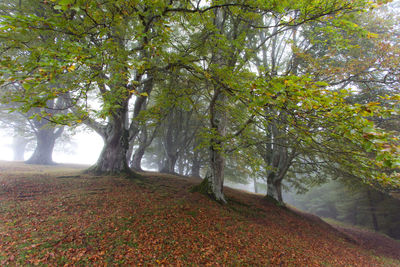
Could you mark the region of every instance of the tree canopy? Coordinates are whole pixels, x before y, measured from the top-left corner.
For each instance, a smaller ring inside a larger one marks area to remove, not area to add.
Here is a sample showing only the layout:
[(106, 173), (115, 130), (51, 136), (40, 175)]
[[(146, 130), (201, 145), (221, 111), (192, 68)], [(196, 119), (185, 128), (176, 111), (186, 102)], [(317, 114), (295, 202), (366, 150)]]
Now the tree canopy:
[[(389, 87), (398, 82), (398, 74), (390, 72), (398, 67), (398, 45), (381, 41), (379, 34), (356, 22), (355, 17), (386, 1), (373, 2), (364, 0), (250, 1), (153, 1), (45, 0), (41, 1), (9, 1), (2, 4), (0, 36), (0, 67), (3, 102), (19, 102), (17, 109), (26, 112), (35, 108), (43, 108), (33, 116), (59, 124), (70, 125), (85, 123), (103, 137), (105, 145), (97, 163), (91, 170), (96, 173), (135, 173), (127, 166), (133, 151), (148, 148), (157, 134), (148, 132), (151, 126), (164, 133), (165, 164), (167, 172), (173, 172), (179, 156), (190, 155), (195, 163), (194, 151), (206, 150), (209, 155), (205, 169), (210, 169), (199, 189), (221, 202), (225, 201), (223, 192), (224, 170), (227, 161), (247, 162), (248, 168), (242, 168), (255, 175), (263, 171), (271, 187), (269, 195), (281, 202), (281, 182), (289, 172), (295, 172), (305, 165), (316, 165), (348, 174), (381, 188), (400, 188), (400, 179), (397, 170), (400, 164), (397, 130), (381, 127), (377, 122), (398, 115), (398, 96), (394, 93), (381, 95), (380, 100), (370, 99), (357, 100), (363, 87), (380, 81)], [(60, 97), (66, 99), (65, 112), (48, 112), (48, 103)], [(367, 52), (373, 47), (382, 48), (372, 58)], [(14, 90), (7, 90), (11, 84), (18, 84)], [(193, 128), (200, 134), (193, 137)], [(191, 153), (181, 152), (190, 147)], [(173, 140), (179, 140), (180, 148)]]

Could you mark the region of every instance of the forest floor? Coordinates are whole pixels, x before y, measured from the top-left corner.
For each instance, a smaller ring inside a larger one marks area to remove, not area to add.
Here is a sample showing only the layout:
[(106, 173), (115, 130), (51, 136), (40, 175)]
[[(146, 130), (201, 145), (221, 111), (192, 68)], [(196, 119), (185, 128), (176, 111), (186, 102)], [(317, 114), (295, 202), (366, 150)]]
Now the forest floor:
[(400, 242), (369, 232), (357, 232), (334, 228), (317, 217), (294, 210), (275, 206), (261, 196), (228, 188), (224, 189), (230, 204), (221, 205), (198, 193), (190, 193), (189, 189), (200, 180), (153, 173), (144, 174), (145, 178), (138, 180), (115, 177), (90, 176), (82, 173), (83, 166), (73, 165), (39, 166), (16, 163), (0, 162), (0, 265), (20, 266), (35, 265), (93, 266), (116, 265), (163, 265), (184, 266), (188, 265), (269, 266), (400, 266)]

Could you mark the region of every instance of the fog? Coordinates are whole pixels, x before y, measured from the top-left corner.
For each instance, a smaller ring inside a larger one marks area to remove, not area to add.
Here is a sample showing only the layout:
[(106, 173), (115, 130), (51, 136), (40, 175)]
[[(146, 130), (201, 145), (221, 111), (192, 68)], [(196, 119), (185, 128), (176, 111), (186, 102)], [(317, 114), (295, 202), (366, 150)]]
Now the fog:
[[(53, 160), (57, 163), (71, 163), (78, 164), (91, 165), (95, 163), (100, 153), (103, 146), (103, 141), (101, 137), (95, 133), (86, 131), (87, 132), (80, 132), (71, 137), (71, 141), (65, 144), (66, 149), (61, 148), (57, 149), (57, 146), (53, 153)], [(0, 160), (11, 161), (13, 160), (13, 154), (12, 147), (13, 137), (8, 134), (4, 132), (0, 132)], [(26, 161), (31, 155), (32, 155), (33, 151), (26, 151), (24, 157)]]

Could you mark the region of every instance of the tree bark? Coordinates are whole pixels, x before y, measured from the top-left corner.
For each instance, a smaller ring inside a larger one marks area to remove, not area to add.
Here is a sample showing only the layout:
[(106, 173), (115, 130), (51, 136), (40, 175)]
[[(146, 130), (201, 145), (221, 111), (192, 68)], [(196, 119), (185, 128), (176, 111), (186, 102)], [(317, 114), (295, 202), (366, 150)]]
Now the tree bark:
[(139, 141), (139, 146), (135, 152), (130, 163), (131, 167), (135, 170), (140, 171), (142, 171), (141, 162), (144, 155), (147, 147), (151, 145), (152, 141), (153, 141), (158, 128), (158, 127), (155, 128), (152, 133), (149, 139), (148, 134), (148, 130), (146, 125), (143, 125), (141, 132), (138, 139)]
[(209, 180), (210, 182), (212, 197), (218, 201), (226, 203), (226, 201), (223, 192), (224, 177), (225, 159), (223, 152), (223, 139), (226, 133), (226, 111), (223, 106), (223, 104), (226, 100), (226, 96), (220, 88), (216, 88), (215, 93), (212, 100), (210, 104), (210, 115), (211, 132), (215, 133), (211, 140), (211, 144), (209, 149), (210, 155), (210, 159), (211, 175)]
[(191, 176), (194, 177), (200, 178), (200, 174), (201, 162), (199, 159), (199, 153), (198, 151), (194, 151), (193, 159), (192, 164), (191, 172)]
[(282, 179), (277, 178), (276, 174), (273, 172), (269, 174), (267, 178), (267, 196), (268, 196), (274, 199), (279, 203), (281, 204), (283, 203), (282, 192)]
[(143, 146), (139, 146), (139, 147), (135, 152), (132, 159), (131, 163), (131, 167), (135, 170), (138, 171), (142, 171), (141, 162), (143, 157), (145, 153), (145, 147)]
[(179, 137), (182, 133), (182, 121), (183, 119), (182, 112), (178, 110), (172, 110), (169, 115), (169, 121), (167, 129), (163, 139), (163, 145), (165, 153), (165, 159), (162, 168), (160, 172), (164, 173), (168, 173), (175, 174), (175, 166), (178, 158), (179, 150), (179, 146), (182, 141)]
[[(263, 158), (269, 169), (267, 175), (267, 196), (274, 199), (276, 201), (281, 205), (284, 205), (282, 195), (282, 182), (286, 175), (295, 157), (296, 153), (295, 148), (289, 151), (287, 147), (288, 147), (287, 139), (283, 137), (286, 133), (276, 125), (274, 121), (272, 121), (269, 127), (267, 138), (267, 144), (264, 152)], [(281, 115), (284, 120), (285, 114)]]
[(127, 174), (130, 176), (139, 176), (128, 167), (126, 156), (129, 146), (129, 133), (127, 128), (126, 130), (127, 101), (122, 109), (115, 110), (107, 126), (104, 130), (102, 135), (104, 142), (104, 146), (102, 151), (96, 164), (87, 170), (87, 172), (99, 175)]
[(178, 156), (175, 154), (168, 154), (167, 152), (166, 158), (164, 162), (164, 164), (160, 172), (163, 173), (168, 173), (172, 174), (176, 173), (175, 171), (175, 167), (177, 160)]
[(210, 155), (211, 153), (211, 170), (212, 174), (211, 179), (211, 187), (213, 195), (213, 197), (218, 201), (222, 201), (220, 202), (226, 203), (226, 201), (223, 192), (224, 177), (225, 159), (223, 154), (217, 149), (211, 148)]
[(225, 158), (223, 152), (223, 141), (226, 131), (226, 112), (223, 106), (220, 106), (226, 101), (226, 97), (220, 88), (216, 88), (214, 95), (210, 103), (210, 118), (211, 132), (214, 134), (210, 141), (209, 153), (210, 157), (210, 166), (211, 172), (207, 174), (202, 183), (194, 187), (193, 191), (199, 192), (207, 195), (218, 202), (225, 203), (227, 202), (224, 196), (223, 190), (224, 178)]
[(55, 145), (56, 139), (60, 137), (63, 131), (63, 127), (59, 128), (56, 130), (53, 128), (45, 128), (45, 126), (37, 130), (36, 135), (36, 139), (37, 143), (34, 152), (30, 158), (25, 162), (28, 164), (51, 165), (54, 164), (52, 157), (53, 151)]

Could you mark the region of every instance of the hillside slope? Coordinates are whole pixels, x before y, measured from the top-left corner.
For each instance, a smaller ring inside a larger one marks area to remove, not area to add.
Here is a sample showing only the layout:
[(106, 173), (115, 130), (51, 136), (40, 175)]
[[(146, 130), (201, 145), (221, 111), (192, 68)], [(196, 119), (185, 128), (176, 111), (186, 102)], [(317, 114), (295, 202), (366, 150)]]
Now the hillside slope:
[(225, 189), (230, 204), (223, 206), (197, 193), (190, 193), (189, 189), (200, 180), (146, 172), (143, 180), (133, 180), (117, 177), (97, 177), (81, 174), (78, 166), (57, 166), (47, 167), (1, 162), (0, 170), (0, 265), (7, 265), (106, 265), (191, 265), (280, 266), (400, 266), (400, 258), (390, 254), (383, 255), (359, 245), (358, 241), (340, 232), (322, 221), (294, 211), (274, 206), (260, 196), (232, 189)]

